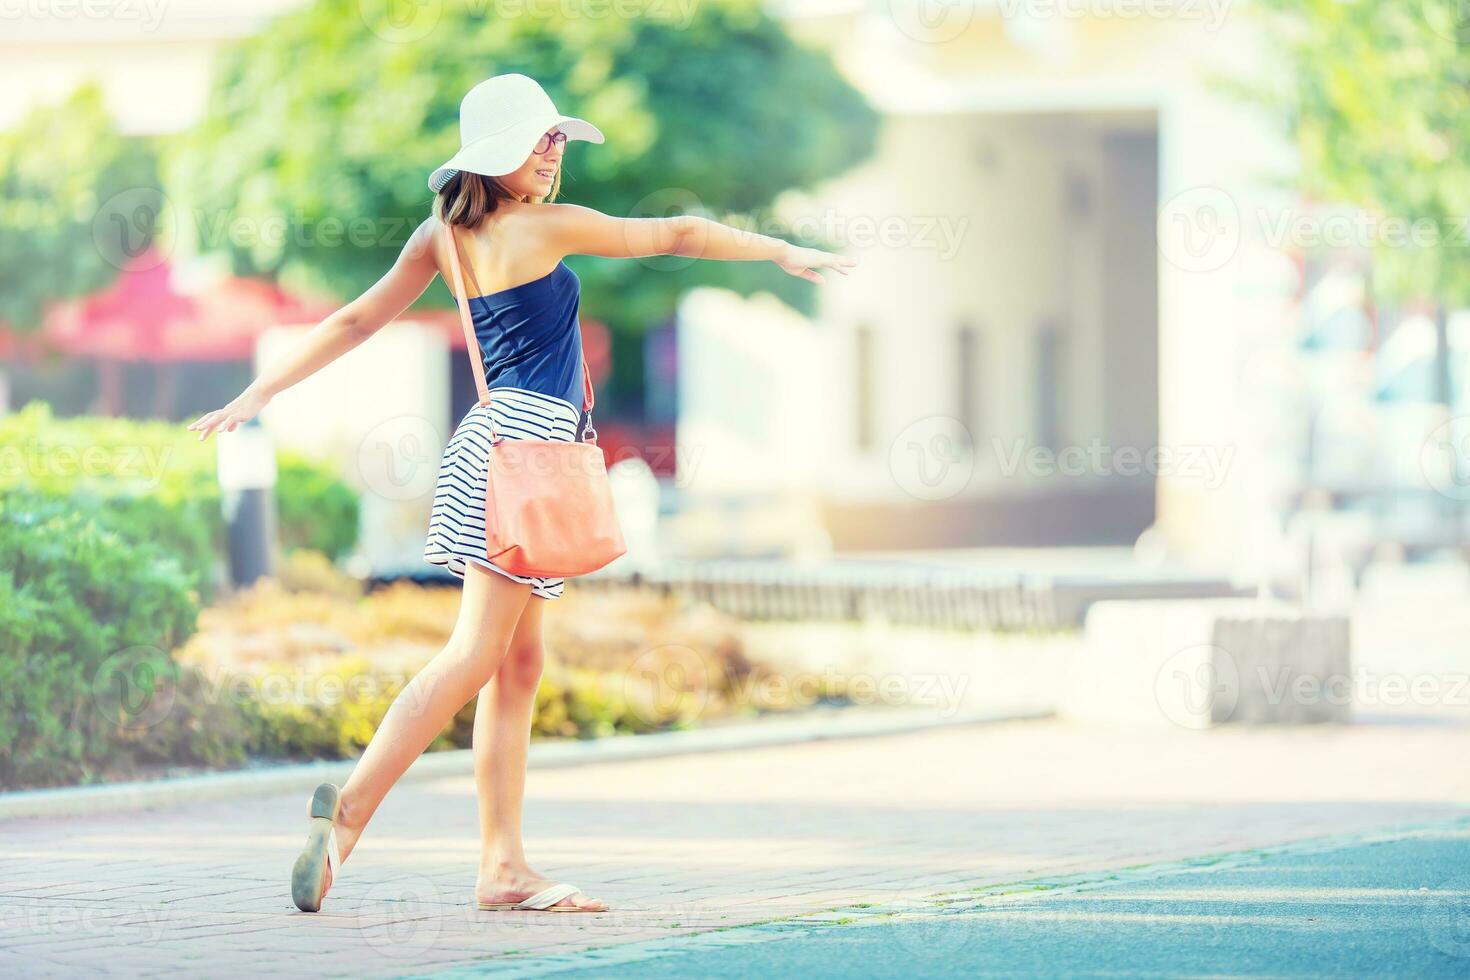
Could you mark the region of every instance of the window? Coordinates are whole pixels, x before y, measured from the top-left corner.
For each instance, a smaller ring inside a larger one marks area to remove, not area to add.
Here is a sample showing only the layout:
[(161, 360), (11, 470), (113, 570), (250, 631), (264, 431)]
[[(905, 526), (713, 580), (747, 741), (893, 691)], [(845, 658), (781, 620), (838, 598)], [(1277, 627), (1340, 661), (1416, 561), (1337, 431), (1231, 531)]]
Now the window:
[(981, 384), (981, 339), (979, 329), (970, 323), (961, 323), (955, 333), (956, 395), (955, 412), (958, 419), (973, 436), (981, 426), (982, 421), (980, 417), (982, 399)]
[(874, 400), (875, 396), (874, 357), (875, 336), (872, 327), (866, 324), (859, 324), (855, 330), (854, 343), (855, 367), (855, 440), (857, 449), (864, 451), (872, 450), (874, 443)]
[(1036, 337), (1035, 377), (1037, 444), (1055, 450), (1061, 450), (1065, 407), (1063, 402), (1066, 377), (1066, 344), (1064, 332), (1056, 323), (1048, 323), (1041, 328)]

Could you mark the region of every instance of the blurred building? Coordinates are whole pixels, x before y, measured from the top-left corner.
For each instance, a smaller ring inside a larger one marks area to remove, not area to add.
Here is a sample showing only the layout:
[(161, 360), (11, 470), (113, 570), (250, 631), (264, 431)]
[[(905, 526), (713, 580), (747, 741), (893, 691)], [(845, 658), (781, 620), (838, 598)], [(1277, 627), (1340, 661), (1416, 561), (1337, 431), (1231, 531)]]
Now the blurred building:
[(15, 125), (34, 104), (58, 103), (89, 79), (102, 84), (108, 109), (123, 133), (160, 134), (184, 130), (202, 115), (210, 89), (210, 75), (221, 45), (254, 33), (276, 15), (303, 5), (301, 0), (142, 0), (136, 3), (103, 5), (100, 16), (87, 16), (88, 4), (17, 5), (17, 13), (6, 15), (0, 37), (0, 91), (27, 94), (28, 99), (0, 99), (0, 129)]
[(843, 72), (885, 115), (878, 156), (807, 197), (784, 202), (780, 215), (794, 227), (822, 234), (861, 263), (852, 276), (828, 275), (817, 323), (785, 325), (761, 303), (714, 292), (689, 297), (683, 314), (680, 448), (692, 462), (683, 481), (690, 500), (783, 490), (800, 502), (792, 515), (819, 513), (837, 549), (984, 545), (1131, 544), (1156, 521), (1171, 552), (1216, 564), (1251, 561), (1252, 534), (1270, 536), (1270, 488), (1254, 478), (1258, 432), (1239, 385), (1260, 338), (1277, 332), (1296, 302), (1300, 279), (1295, 261), (1266, 245), (1248, 216), (1281, 210), (1280, 196), (1263, 182), (1273, 168), (1290, 162), (1263, 118), (1220, 89), (1216, 78), (1251, 78), (1258, 62), (1259, 27), (1237, 8), (1202, 5), (1132, 5), (867, 3), (793, 0), (783, 8), (794, 33), (830, 49)]

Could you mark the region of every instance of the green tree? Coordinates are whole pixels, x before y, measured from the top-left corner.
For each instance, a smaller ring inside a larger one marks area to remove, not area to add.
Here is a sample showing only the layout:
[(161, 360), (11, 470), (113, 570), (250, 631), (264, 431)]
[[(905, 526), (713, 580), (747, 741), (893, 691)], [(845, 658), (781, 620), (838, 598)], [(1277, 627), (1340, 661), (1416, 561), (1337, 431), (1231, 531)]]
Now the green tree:
[[(380, 276), (432, 204), (426, 174), (458, 148), (458, 102), (472, 85), (494, 74), (519, 71), (539, 80), (562, 109), (595, 121), (608, 137), (606, 145), (571, 144), (561, 198), (617, 215), (643, 216), (706, 208), (718, 219), (759, 214), (783, 191), (811, 187), (869, 156), (875, 140), (877, 115), (837, 73), (828, 54), (798, 44), (752, 0), (718, 0), (697, 5), (689, 19), (567, 16), (553, 12), (498, 18), (486, 0), (450, 0), (429, 6), (382, 0), (321, 0), (282, 18), (223, 56), (205, 119), (167, 163), (168, 191), (180, 214), (179, 226), (203, 249), (222, 249), (233, 255), (236, 271), (276, 277), (291, 285), (353, 295)], [(768, 289), (799, 308), (810, 308), (812, 286), (775, 270), (738, 263), (698, 263), (675, 275), (658, 273), (659, 263), (583, 258), (573, 259), (584, 286), (584, 306), (625, 336), (667, 320), (680, 293), (697, 285), (722, 285), (743, 293)], [(436, 287), (420, 303), (448, 306), (449, 291)], [(780, 232), (757, 220), (758, 231)]]
[(1409, 236), (1375, 236), (1374, 290), (1383, 299), (1427, 301), (1439, 310), (1442, 355), (1445, 310), (1470, 305), (1470, 249), (1466, 223), (1470, 216), (1470, 32), (1461, 0), (1420, 0), (1408, 4), (1387, 0), (1265, 0), (1263, 7), (1284, 59), (1285, 83), (1270, 99), (1293, 135), (1301, 159), (1301, 190), (1322, 199), (1364, 207), (1381, 219), (1395, 219), (1410, 226)]
[(106, 287), (113, 281), (124, 261), (152, 243), (158, 199), (157, 178), (152, 151), (143, 140), (121, 136), (106, 112), (99, 88), (87, 83), (60, 104), (36, 107), (13, 129), (0, 135), (0, 322), (20, 332), (39, 328), (46, 303), (54, 299), (77, 297)]

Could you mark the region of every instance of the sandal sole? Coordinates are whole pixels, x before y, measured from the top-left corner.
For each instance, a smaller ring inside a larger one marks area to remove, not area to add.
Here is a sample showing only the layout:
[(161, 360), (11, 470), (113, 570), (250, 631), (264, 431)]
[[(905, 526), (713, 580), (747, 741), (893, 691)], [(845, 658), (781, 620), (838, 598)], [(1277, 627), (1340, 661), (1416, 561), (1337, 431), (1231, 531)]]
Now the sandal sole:
[(326, 872), (328, 861), (329, 836), (340, 805), (340, 791), (335, 785), (323, 783), (314, 792), (309, 809), (310, 825), (306, 844), (293, 867), (291, 884), (293, 903), (304, 912), (319, 912), (326, 889)]

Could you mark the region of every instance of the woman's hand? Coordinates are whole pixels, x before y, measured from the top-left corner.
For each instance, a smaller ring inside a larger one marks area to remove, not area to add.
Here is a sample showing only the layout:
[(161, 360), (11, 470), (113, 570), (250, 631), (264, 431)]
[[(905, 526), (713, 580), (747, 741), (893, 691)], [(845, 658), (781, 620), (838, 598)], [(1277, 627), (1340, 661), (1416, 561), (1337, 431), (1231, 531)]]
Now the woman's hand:
[(848, 270), (856, 265), (857, 260), (812, 248), (796, 246), (788, 243), (783, 255), (773, 261), (784, 271), (794, 276), (818, 283), (822, 283), (826, 280), (816, 272), (817, 269), (833, 269), (845, 276)]
[(189, 431), (199, 431), (199, 440), (203, 441), (213, 432), (232, 432), (241, 424), (255, 417), (270, 400), (270, 396), (248, 388), (224, 407), (208, 413), (187, 427)]

